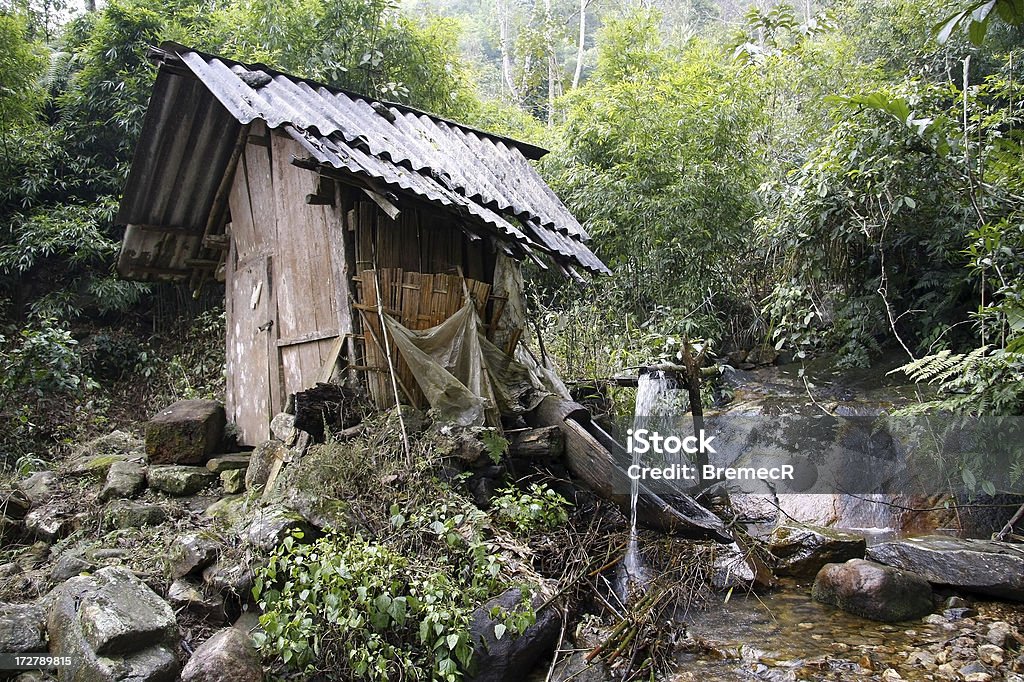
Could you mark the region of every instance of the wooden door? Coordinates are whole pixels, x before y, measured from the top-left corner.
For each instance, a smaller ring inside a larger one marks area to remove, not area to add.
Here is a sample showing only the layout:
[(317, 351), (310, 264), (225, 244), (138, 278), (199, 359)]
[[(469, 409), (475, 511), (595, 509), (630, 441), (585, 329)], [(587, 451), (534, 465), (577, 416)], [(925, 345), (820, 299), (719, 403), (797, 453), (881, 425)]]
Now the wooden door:
[(238, 429), (240, 442), (249, 445), (256, 445), (270, 439), (270, 421), (274, 415), (271, 399), (271, 381), (270, 370), (278, 367), (277, 358), (270, 359), (270, 350), (274, 345), (273, 297), (271, 272), (272, 260), (264, 254), (257, 254), (232, 266), (235, 257), (233, 252), (227, 260), (228, 265), (226, 299), (228, 325), (226, 332), (226, 403), (229, 421), (233, 421)]

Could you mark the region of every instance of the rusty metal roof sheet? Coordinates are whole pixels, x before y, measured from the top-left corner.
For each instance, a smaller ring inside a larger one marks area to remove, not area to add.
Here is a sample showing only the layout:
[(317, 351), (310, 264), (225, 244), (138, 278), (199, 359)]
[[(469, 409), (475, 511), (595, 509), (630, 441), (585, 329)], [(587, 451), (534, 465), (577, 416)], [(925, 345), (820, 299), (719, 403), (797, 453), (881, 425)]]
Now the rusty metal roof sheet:
[(187, 268), (188, 257), (202, 234), (218, 185), (223, 177), (239, 125), (262, 119), (269, 127), (285, 129), (320, 165), (363, 178), (453, 210), (480, 222), (520, 251), (527, 249), (546, 253), (564, 266), (578, 265), (596, 274), (609, 271), (584, 243), (590, 237), (528, 162), (546, 153), (538, 147), (484, 132), (393, 103), (383, 103), (256, 65), (245, 65), (166, 42), (152, 54), (162, 64), (117, 221), (128, 226), (118, 267), (124, 275), (143, 278), (169, 276)]

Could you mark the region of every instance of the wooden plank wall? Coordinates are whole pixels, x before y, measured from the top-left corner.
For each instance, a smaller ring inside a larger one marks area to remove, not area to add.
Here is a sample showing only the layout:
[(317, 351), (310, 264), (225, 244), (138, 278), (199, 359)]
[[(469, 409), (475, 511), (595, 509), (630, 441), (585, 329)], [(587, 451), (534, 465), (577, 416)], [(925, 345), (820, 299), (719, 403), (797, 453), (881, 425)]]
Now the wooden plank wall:
[[(357, 281), (361, 302), (356, 304), (363, 323), (365, 346), (365, 359), (368, 370), (368, 387), (375, 402), (380, 408), (394, 405), (394, 388), (391, 383), (384, 338), (377, 307), (378, 299), (385, 312), (409, 329), (420, 330), (436, 326), (448, 318), (462, 307), (465, 295), (464, 285), (477, 305), (478, 313), (482, 314), (488, 300), (491, 285), (475, 280), (463, 279), (456, 275), (408, 272), (398, 268), (385, 268), (378, 271), (367, 269), (362, 271)], [(417, 407), (425, 407), (426, 403), (411, 371), (391, 343), (391, 359), (397, 375), (401, 397)], [(380, 294), (379, 300), (377, 294), (378, 285)]]
[[(228, 287), (231, 308), (228, 314), (229, 384), (227, 403), (243, 444), (254, 445), (269, 438), (269, 420), (284, 408), (288, 395), (313, 385), (334, 357), (337, 337), (350, 338), (352, 330), (348, 254), (341, 208), (335, 205), (307, 205), (306, 195), (336, 192), (333, 183), (322, 185), (317, 175), (290, 164), (292, 158), (306, 155), (295, 142), (281, 133), (267, 130), (262, 122), (256, 122), (238, 169), (229, 198), (232, 216)], [(247, 280), (237, 279), (258, 262), (262, 263), (265, 280), (257, 309), (245, 309)], [(244, 386), (230, 377), (264, 376), (262, 388), (248, 378)], [(252, 333), (258, 328), (259, 341)]]

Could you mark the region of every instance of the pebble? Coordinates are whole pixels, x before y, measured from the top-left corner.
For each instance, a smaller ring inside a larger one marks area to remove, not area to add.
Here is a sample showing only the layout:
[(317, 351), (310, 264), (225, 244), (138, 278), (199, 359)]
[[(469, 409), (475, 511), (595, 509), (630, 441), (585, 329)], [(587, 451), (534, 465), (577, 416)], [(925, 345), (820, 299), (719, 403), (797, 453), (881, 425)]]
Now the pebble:
[(1007, 623), (1003, 621), (995, 621), (989, 625), (985, 635), (986, 640), (995, 646), (1005, 648), (1009, 642), (1013, 639), (1013, 628)]
[(882, 672), (881, 679), (885, 682), (894, 682), (898, 680), (902, 680), (902, 677), (895, 669), (889, 668)]

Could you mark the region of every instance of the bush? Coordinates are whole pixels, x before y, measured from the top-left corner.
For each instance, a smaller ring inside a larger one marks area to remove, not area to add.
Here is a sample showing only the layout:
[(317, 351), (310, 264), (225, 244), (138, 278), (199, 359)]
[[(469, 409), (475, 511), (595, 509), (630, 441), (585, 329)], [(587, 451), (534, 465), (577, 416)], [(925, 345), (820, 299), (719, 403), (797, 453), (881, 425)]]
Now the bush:
[(567, 508), (572, 505), (560, 495), (549, 487), (534, 483), (527, 492), (512, 487), (501, 490), (491, 503), (497, 514), (499, 521), (522, 533), (530, 533), (540, 530), (551, 530), (564, 523), (568, 520)]

